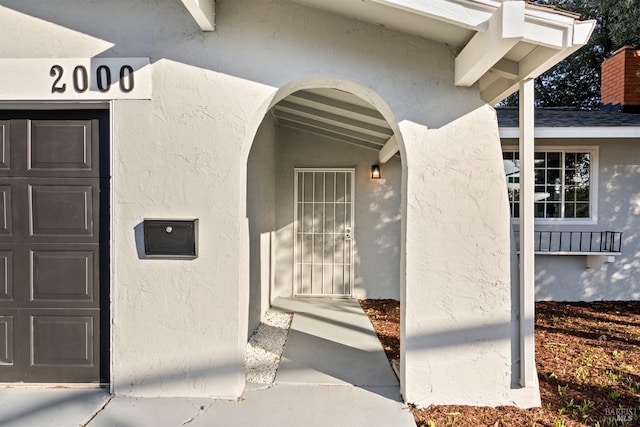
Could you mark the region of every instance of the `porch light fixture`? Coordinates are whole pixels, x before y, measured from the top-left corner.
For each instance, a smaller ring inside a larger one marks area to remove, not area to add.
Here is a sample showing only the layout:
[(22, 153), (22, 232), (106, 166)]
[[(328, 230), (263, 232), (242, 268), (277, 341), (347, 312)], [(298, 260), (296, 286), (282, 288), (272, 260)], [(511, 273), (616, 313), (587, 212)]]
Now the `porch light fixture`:
[(381, 172), (380, 167), (377, 163), (376, 165), (372, 165), (371, 170), (371, 179), (380, 179), (381, 177)]

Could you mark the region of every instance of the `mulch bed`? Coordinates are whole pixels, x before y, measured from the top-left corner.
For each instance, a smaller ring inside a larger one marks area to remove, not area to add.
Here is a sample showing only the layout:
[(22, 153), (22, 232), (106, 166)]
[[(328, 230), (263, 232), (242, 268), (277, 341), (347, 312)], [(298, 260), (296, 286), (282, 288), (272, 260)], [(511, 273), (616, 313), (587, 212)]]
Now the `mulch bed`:
[[(512, 407), (434, 406), (424, 409), (411, 408), (418, 427), (453, 426), (468, 427), (529, 426), (561, 427), (582, 426), (640, 426), (640, 301), (621, 302), (564, 303), (552, 302), (536, 302), (536, 361), (543, 407), (526, 410)], [(360, 300), (361, 305), (369, 317), (390, 361), (399, 359), (400, 313), (399, 302), (394, 300)]]

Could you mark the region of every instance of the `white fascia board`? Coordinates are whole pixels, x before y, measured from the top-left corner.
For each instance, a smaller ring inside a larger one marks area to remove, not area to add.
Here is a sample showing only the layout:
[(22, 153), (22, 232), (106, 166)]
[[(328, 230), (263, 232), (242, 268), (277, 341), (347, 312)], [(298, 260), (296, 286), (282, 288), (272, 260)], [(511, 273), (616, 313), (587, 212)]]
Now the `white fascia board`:
[(568, 26), (573, 25), (576, 21), (576, 17), (571, 16), (571, 13), (567, 13), (565, 14), (560, 11), (541, 9), (541, 7), (533, 4), (527, 4), (527, 17), (536, 19), (550, 23), (553, 23), (564, 26)]
[(524, 31), (524, 40), (531, 43), (552, 48), (570, 48), (576, 46), (581, 47), (587, 43), (595, 27), (595, 20), (581, 21), (573, 20), (567, 17), (558, 17), (563, 19), (542, 19), (527, 13), (525, 19), (526, 23), (526, 27)]
[(202, 31), (215, 31), (215, 0), (181, 0), (184, 5), (192, 16)]
[[(620, 127), (535, 127), (534, 133), (534, 137), (538, 139), (565, 138), (578, 138), (607, 139), (630, 138), (640, 138), (640, 126), (622, 126)], [(519, 128), (515, 127), (500, 127), (499, 132), (500, 138), (519, 138)]]
[(577, 21), (574, 26), (573, 37), (573, 44), (579, 46), (583, 46), (587, 44), (595, 28), (596, 22), (595, 20), (589, 20), (587, 21)]
[(543, 21), (538, 19), (533, 19), (527, 16), (524, 31), (524, 41), (534, 44), (559, 49), (569, 47), (573, 45), (573, 25), (560, 25), (554, 22)]
[(469, 42), (455, 59), (455, 85), (460, 86), (472, 86), (509, 52), (523, 37), (525, 4), (521, 2), (510, 1), (503, 4), (489, 21), (487, 31), (477, 33)]
[[(381, 4), (438, 20), (451, 23), (463, 28), (473, 29), (481, 31), (487, 28), (487, 22), (491, 17), (496, 7), (491, 4), (499, 4), (499, 2), (477, 1), (426, 0), (367, 0), (371, 2)], [(476, 3), (479, 7), (470, 7)]]
[(553, 15), (549, 13), (543, 14), (527, 11), (525, 19), (526, 25), (524, 39), (525, 41), (539, 45), (555, 48), (566, 48), (574, 46), (582, 46), (587, 43), (595, 27), (595, 21), (591, 20), (585, 21), (578, 21), (566, 16)]

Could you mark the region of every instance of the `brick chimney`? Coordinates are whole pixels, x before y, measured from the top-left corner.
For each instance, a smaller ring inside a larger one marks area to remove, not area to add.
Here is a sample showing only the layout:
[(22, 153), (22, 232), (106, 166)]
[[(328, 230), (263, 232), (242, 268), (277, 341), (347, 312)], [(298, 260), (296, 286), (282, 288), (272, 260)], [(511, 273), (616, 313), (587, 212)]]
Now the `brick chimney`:
[(617, 50), (611, 57), (604, 61), (601, 67), (601, 109), (609, 111), (615, 111), (629, 113), (640, 113), (640, 51), (630, 46), (626, 46)]

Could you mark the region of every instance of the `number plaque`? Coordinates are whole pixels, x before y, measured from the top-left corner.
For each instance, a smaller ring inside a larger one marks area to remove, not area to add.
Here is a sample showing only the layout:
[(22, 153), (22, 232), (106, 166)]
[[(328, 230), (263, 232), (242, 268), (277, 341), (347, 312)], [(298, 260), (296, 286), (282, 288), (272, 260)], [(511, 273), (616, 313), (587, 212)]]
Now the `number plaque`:
[(35, 59), (0, 59), (0, 100), (28, 101), (47, 100), (99, 100), (122, 99), (150, 99), (152, 92), (150, 62), (148, 58), (37, 58)]

